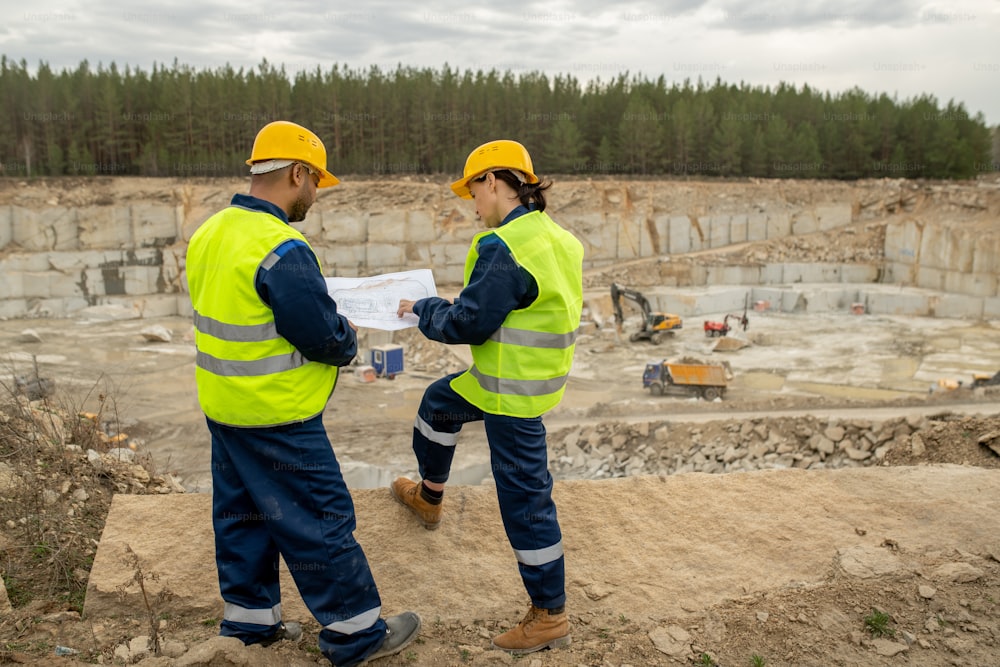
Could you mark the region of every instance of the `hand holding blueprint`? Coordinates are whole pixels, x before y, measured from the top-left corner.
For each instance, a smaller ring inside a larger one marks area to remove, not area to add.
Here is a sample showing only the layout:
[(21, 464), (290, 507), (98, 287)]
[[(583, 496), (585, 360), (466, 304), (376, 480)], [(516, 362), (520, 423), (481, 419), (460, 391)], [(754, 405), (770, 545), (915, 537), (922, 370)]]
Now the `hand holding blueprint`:
[(437, 295), (433, 274), (428, 268), (410, 271), (383, 274), (369, 277), (355, 278), (338, 277), (326, 278), (328, 292), (337, 304), (338, 312), (347, 317), (355, 326), (385, 330), (396, 330), (416, 326), (419, 318), (410, 312), (401, 318), (396, 315), (400, 299), (415, 300)]

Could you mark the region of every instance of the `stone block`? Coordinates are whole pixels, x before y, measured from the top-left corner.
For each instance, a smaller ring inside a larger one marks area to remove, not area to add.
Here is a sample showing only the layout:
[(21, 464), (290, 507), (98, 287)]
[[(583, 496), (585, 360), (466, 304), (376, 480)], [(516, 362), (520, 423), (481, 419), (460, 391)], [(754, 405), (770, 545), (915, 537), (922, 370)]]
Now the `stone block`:
[(732, 216), (730, 220), (730, 244), (736, 244), (743, 243), (748, 240), (748, 233), (749, 219), (746, 214), (738, 214)]
[(326, 211), (322, 217), (322, 239), (334, 245), (342, 245), (363, 244), (367, 239), (367, 229), (368, 213), (345, 211)]
[(788, 290), (783, 290), (781, 294), (780, 307), (780, 311), (793, 313), (798, 312), (805, 312), (808, 306), (807, 297), (799, 290), (793, 288)]
[(25, 272), (21, 274), (23, 296), (26, 298), (50, 298), (49, 277), (49, 272), (42, 272)]
[[(82, 295), (89, 297), (103, 296), (107, 294), (105, 284), (105, 280), (106, 270), (98, 268), (93, 268), (82, 271), (79, 279)], [(116, 269), (113, 274), (117, 277), (118, 273)]]
[(5, 265), (6, 261), (0, 261), (0, 276), (3, 276), (0, 280), (0, 300), (19, 299), (24, 297), (23, 274), (19, 271), (13, 271), (8, 269)]
[(434, 276), (436, 285), (461, 285), (464, 281), (464, 267), (456, 265), (434, 268)]
[[(573, 227), (574, 235), (580, 240), (584, 247), (586, 256), (592, 261), (615, 261), (617, 257), (618, 232), (617, 225), (608, 220), (607, 216), (602, 213), (577, 214), (573, 216)], [(471, 235), (465, 241), (467, 249), (471, 239)]]
[(23, 318), (28, 310), (28, 302), (23, 298), (0, 298), (0, 319), (6, 319)]
[(134, 247), (132, 231), (130, 207), (126, 206), (95, 206), (78, 209), (77, 223), (79, 228), (79, 241), (81, 249), (127, 248)]
[(138, 296), (152, 294), (158, 292), (157, 283), (159, 275), (159, 268), (155, 266), (148, 266), (138, 265), (124, 267), (123, 273), (125, 280), (125, 293), (131, 296)]
[(958, 294), (943, 294), (937, 296), (931, 301), (932, 315), (936, 317), (956, 318), (960, 319), (967, 318), (982, 319), (984, 310), (983, 298)]
[(438, 234), (434, 224), (434, 216), (427, 210), (420, 209), (418, 210), (411, 210), (406, 212), (406, 240), (410, 242), (427, 243), (437, 241)]
[(761, 268), (760, 275), (761, 284), (780, 284), (784, 282), (784, 268), (782, 264), (778, 263), (771, 264), (766, 264)]
[[(670, 254), (670, 215), (654, 215), (648, 225), (652, 225), (648, 231), (648, 236), (650, 236), (650, 246), (653, 250), (652, 254), (656, 256)], [(655, 243), (652, 237), (655, 233)]]
[[(791, 235), (792, 231), (792, 225), (791, 218), (787, 213), (781, 212), (776, 212), (767, 214), (766, 239), (784, 238)], [(749, 240), (757, 240), (754, 237)]]
[(841, 282), (840, 271), (840, 264), (802, 263), (785, 263), (784, 268), (783, 283), (820, 283)]
[(9, 206), (2, 206), (0, 209), (0, 250), (2, 250), (12, 243), (13, 237), (12, 208)]
[(889, 261), (909, 264), (913, 264), (916, 260), (917, 253), (921, 246), (922, 228), (912, 221), (907, 221), (900, 223), (888, 223), (886, 227), (884, 247), (885, 258)]
[[(726, 246), (731, 243), (731, 232), (730, 228), (731, 220), (730, 216), (713, 216), (708, 219), (708, 229), (703, 229), (709, 244), (710, 248), (718, 248)], [(702, 224), (705, 224), (703, 220)]]
[(821, 204), (817, 205), (814, 209), (814, 214), (818, 221), (820, 231), (825, 231), (849, 225), (852, 221), (852, 207), (850, 203), (831, 202), (833, 203)]
[(990, 235), (983, 235), (973, 249), (973, 259), (971, 271), (975, 273), (980, 273), (992, 275), (1000, 275), (1000, 234), (994, 234)]
[(361, 244), (335, 244), (316, 251), (321, 254), (322, 260), (323, 273), (328, 276), (341, 276), (354, 277), (368, 273), (366, 266), (365, 246)]
[(692, 236), (692, 221), (686, 216), (671, 216), (669, 219), (669, 250), (670, 254), (683, 254), (691, 252), (692, 246), (691, 240)]
[(994, 296), (998, 294), (998, 277), (994, 275), (971, 273), (961, 273), (953, 271), (947, 271), (944, 275), (944, 292), (981, 297)]
[(618, 225), (617, 246), (616, 258), (620, 261), (627, 261), (641, 257), (641, 251), (642, 238), (645, 234), (644, 221), (639, 215), (624, 215)]
[(58, 298), (79, 297), (83, 295), (81, 283), (82, 277), (82, 272), (78, 272), (74, 274), (70, 274), (58, 272), (48, 272), (49, 278), (49, 295), (54, 298)]
[[(190, 302), (187, 297), (174, 294), (150, 294), (132, 300), (132, 305), (138, 309), (141, 318), (151, 319), (163, 317), (169, 317), (184, 314), (191, 315)], [(188, 312), (182, 314), (180, 302), (188, 303)]]
[(879, 278), (879, 267), (869, 264), (841, 264), (841, 278), (844, 283), (873, 283)]
[(178, 207), (172, 205), (158, 204), (132, 204), (131, 209), (131, 220), (133, 237), (138, 247), (162, 247), (175, 243), (179, 235), (179, 218)]
[(318, 210), (310, 209), (305, 219), (295, 223), (290, 223), (290, 226), (300, 232), (314, 248), (323, 243), (322, 230), (322, 221), (323, 213)]
[(920, 265), (916, 267), (916, 286), (924, 288), (939, 291), (943, 291), (945, 283), (946, 272), (938, 268), (934, 268), (927, 266)]
[(913, 316), (930, 316), (930, 296), (923, 294), (899, 292), (895, 293), (869, 292), (867, 298), (868, 312), (874, 314), (908, 315)]
[(41, 216), (38, 211), (17, 206), (11, 206), (12, 224), (12, 241), (25, 251), (32, 252), (40, 252), (54, 249), (53, 232), (42, 224)]
[(769, 219), (767, 214), (761, 213), (752, 213), (747, 216), (747, 232), (746, 241), (760, 241), (769, 238), (768, 234), (769, 228)]
[(365, 265), (370, 273), (381, 273), (401, 270), (406, 266), (405, 249), (403, 244), (373, 243), (368, 243), (364, 246), (366, 250), (366, 261)]
[(370, 213), (368, 219), (368, 242), (378, 244), (396, 244), (406, 240), (407, 222), (405, 212), (400, 210), (390, 210)]
[(1000, 297), (988, 297), (983, 299), (983, 317), (986, 319), (991, 319), (993, 320), (1000, 319)]
[(800, 235), (811, 234), (820, 231), (820, 226), (818, 220), (812, 211), (803, 210), (797, 212), (792, 215), (791, 226), (791, 233), (794, 235)]

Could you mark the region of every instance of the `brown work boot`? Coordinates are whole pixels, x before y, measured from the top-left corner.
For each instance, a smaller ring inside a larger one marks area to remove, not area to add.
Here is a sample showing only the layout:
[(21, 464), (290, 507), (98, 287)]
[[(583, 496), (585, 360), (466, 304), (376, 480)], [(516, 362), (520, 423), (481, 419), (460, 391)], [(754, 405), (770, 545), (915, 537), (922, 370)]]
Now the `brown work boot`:
[(553, 614), (532, 604), (526, 615), (516, 627), (496, 637), (492, 642), (492, 646), (514, 655), (523, 655), (547, 648), (557, 648), (567, 646), (571, 643), (568, 618), (565, 611)]
[(391, 485), (391, 491), (396, 500), (411, 510), (418, 520), (426, 529), (431, 530), (438, 528), (441, 518), (442, 504), (435, 505), (430, 503), (421, 496), (420, 492), (422, 483), (413, 481), (404, 477), (399, 477)]

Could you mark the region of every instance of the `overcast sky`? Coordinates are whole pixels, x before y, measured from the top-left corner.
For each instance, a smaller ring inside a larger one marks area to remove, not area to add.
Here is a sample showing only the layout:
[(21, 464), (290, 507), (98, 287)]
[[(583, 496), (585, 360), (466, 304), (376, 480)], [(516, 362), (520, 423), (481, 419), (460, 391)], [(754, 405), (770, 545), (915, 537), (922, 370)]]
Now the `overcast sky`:
[(0, 53), (18, 61), (26, 59), (33, 71), (41, 59), (57, 70), (77, 67), (81, 61), (151, 69), (152, 64), (178, 62), (200, 68), (255, 66), (265, 58), (291, 72), (340, 64), (354, 68), (410, 66), (438, 68), (490, 69), (570, 74), (584, 82), (599, 77), (604, 81), (624, 72), (675, 81), (703, 79), (774, 87), (780, 80), (836, 93), (856, 86), (871, 94), (888, 93), (901, 101), (925, 93), (933, 94), (942, 106), (950, 100), (963, 103), (970, 115), (981, 111), (990, 125), (1000, 124), (1000, 0), (883, 0), (879, 1), (671, 0), (664, 2), (571, 2), (528, 3), (515, 0), (464, 3), (442, 0), (406, 3), (318, 3), (295, 0), (268, 3), (251, 0), (180, 0), (169, 4), (114, 0), (70, 3), (0, 0), (4, 19), (0, 27)]

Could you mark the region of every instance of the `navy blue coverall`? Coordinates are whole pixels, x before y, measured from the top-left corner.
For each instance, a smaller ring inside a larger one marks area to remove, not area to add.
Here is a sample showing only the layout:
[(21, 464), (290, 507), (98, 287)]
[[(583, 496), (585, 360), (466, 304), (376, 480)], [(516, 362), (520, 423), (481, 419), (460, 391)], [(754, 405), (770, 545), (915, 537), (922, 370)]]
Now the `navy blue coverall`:
[[(437, 380), (426, 389), (419, 407), (413, 430), (413, 446), (422, 479), (443, 484), (448, 479), (459, 432), (465, 423), (483, 420), (487, 436), (502, 518), (509, 541), (514, 550), (522, 580), (535, 607), (550, 609), (562, 606), (565, 601), (565, 571), (560, 528), (551, 494), (553, 484), (547, 461), (546, 433), (541, 417), (521, 418), (486, 413), (461, 397), (448, 385), (457, 373)], [(419, 328), (427, 338), (448, 344), (482, 344), (498, 329), (512, 310), (527, 307), (538, 297), (538, 288), (533, 276), (516, 263), (505, 243), (495, 234), (479, 239), (478, 257), (467, 284), (453, 304), (437, 296), (416, 301), (412, 310), (419, 318)], [(504, 218), (501, 225), (528, 213), (530, 208), (519, 206)]]
[[(320, 416), (302, 422), (275, 427), (235, 428), (207, 419), (212, 441), (213, 517), (220, 588), (226, 606), (220, 634), (237, 637), (249, 644), (267, 640), (280, 628), (279, 552), (284, 559), (306, 606), (324, 628), (319, 634), (320, 651), (336, 665), (354, 665), (379, 648), (386, 634), (386, 623), (380, 618), (381, 601), (365, 555), (353, 535), (356, 525), (353, 503)], [(276, 330), (310, 360), (336, 366), (348, 365), (357, 352), (356, 335), (329, 296), (324, 279), (312, 250), (300, 240), (290, 240), (275, 250), (281, 259), (268, 269), (260, 268), (255, 279), (256, 293), (273, 310)], [(248, 195), (236, 194), (231, 205), (267, 212), (288, 223), (284, 211), (271, 203)]]

